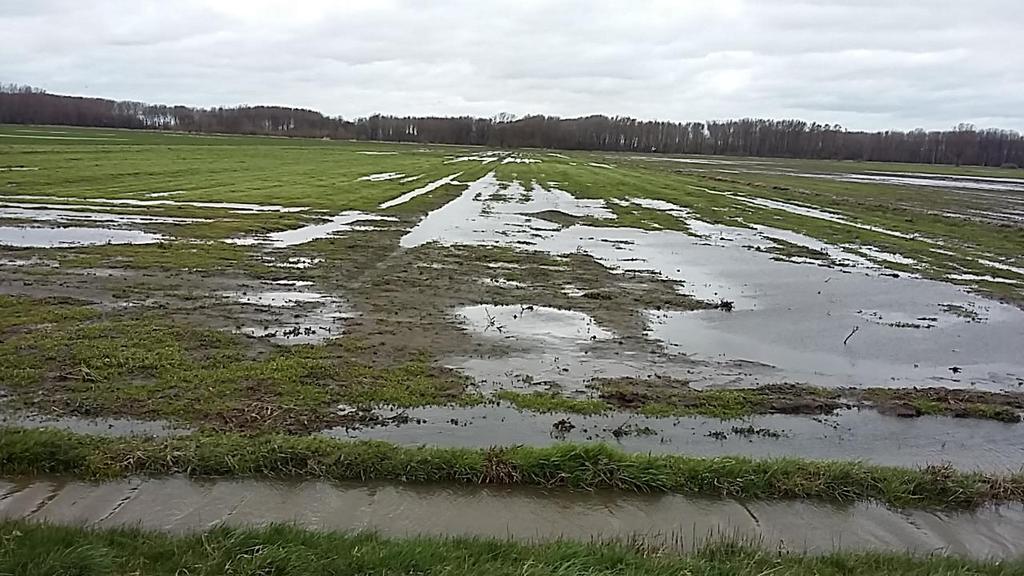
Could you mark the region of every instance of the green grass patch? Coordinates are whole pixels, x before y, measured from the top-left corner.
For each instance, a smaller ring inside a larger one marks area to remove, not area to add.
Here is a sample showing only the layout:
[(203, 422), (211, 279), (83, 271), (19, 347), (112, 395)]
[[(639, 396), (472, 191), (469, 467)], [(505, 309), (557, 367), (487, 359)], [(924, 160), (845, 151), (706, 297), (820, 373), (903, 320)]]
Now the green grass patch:
[(370, 533), (356, 534), (315, 532), (281, 525), (247, 529), (220, 527), (198, 534), (178, 535), (146, 531), (137, 528), (99, 529), (4, 521), (0, 525), (0, 573), (25, 576), (138, 574), (176, 576), (184, 574), (220, 575), (335, 576), (381, 574), (443, 574), (449, 576), (633, 575), (668, 576), (763, 576), (771, 574), (794, 576), (838, 576), (1009, 575), (1024, 572), (1024, 561), (977, 561), (940, 556), (914, 556), (903, 554), (831, 552), (822, 556), (772, 552), (744, 543), (719, 539), (682, 554), (617, 543), (578, 543), (563, 541), (541, 544), (525, 544), (502, 540), (426, 537), (394, 539)]
[(359, 340), (346, 339), (322, 345), (276, 346), (256, 345), (247, 337), (177, 321), (159, 310), (101, 317), (94, 309), (58, 301), (0, 296), (4, 339), (0, 343), (0, 380), (10, 394), (9, 405), (45, 412), (53, 411), (84, 416), (124, 416), (166, 420), (222, 430), (308, 432), (343, 423), (335, 408), (342, 403), (365, 407), (386, 404), (408, 407), (431, 404), (472, 403), (478, 397), (463, 395), (466, 379), (437, 366), (424, 354), (390, 365), (378, 366), (365, 362)]
[(1024, 473), (998, 475), (958, 471), (950, 467), (908, 469), (849, 462), (788, 459), (757, 460), (743, 457), (700, 458), (674, 455), (627, 454), (601, 444), (580, 445), (564, 444), (541, 448), (523, 446), (483, 449), (404, 447), (376, 441), (338, 441), (332, 439), (278, 435), (249, 436), (229, 434), (211, 434), (159, 439), (98, 437), (51, 430), (0, 429), (0, 475), (66, 474), (86, 478), (99, 478), (182, 473), (198, 476), (241, 476), (317, 478), (337, 480), (377, 480), (512, 485), (516, 484), (583, 489), (605, 488), (639, 492), (656, 492), (757, 499), (812, 499), (840, 502), (874, 500), (894, 506), (964, 508), (997, 501), (1024, 501)]

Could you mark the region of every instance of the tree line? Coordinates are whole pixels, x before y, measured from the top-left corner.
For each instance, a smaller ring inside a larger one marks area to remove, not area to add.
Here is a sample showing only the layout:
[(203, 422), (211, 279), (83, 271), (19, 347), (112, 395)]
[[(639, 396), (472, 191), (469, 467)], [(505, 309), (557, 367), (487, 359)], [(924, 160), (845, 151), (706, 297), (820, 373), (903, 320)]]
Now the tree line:
[(28, 86), (0, 85), (0, 124), (44, 124), (183, 131), (198, 133), (221, 133), (512, 147), (529, 147), (605, 151), (833, 159), (991, 166), (1024, 166), (1024, 136), (1012, 130), (978, 129), (965, 123), (947, 131), (849, 131), (840, 126), (792, 120), (748, 119), (700, 122), (644, 121), (626, 117), (590, 116), (570, 119), (537, 115), (518, 118), (504, 113), (491, 118), (457, 117), (405, 117), (377, 115), (352, 120), (326, 116), (314, 110), (269, 106), (199, 108), (51, 94)]

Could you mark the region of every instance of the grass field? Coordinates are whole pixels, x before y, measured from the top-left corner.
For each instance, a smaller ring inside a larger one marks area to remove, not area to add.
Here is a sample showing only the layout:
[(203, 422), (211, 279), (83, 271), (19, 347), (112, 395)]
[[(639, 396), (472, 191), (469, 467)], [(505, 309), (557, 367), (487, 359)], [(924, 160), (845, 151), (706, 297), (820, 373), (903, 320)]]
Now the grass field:
[[(712, 460), (648, 460), (587, 448), (423, 451), (375, 444), (338, 445), (307, 437), (330, 429), (419, 424), (402, 417), (405, 408), (513, 406), (569, 430), (573, 414), (646, 415), (673, 427), (676, 417), (741, 419), (760, 414), (795, 414), (823, 420), (836, 412), (867, 408), (906, 418), (947, 416), (952, 431), (977, 418), (1018, 425), (1024, 402), (1018, 340), (1024, 336), (1024, 195), (1015, 170), (742, 158), (676, 158), (573, 151), (488, 150), (471, 147), (182, 134), (82, 128), (0, 126), (0, 391), (5, 413), (53, 418), (123, 418), (165, 422), (203, 435), (182, 440), (100, 439), (8, 429), (2, 440), (4, 473), (128, 474), (169, 472), (303, 474), (325, 467), (327, 477), (473, 481), (491, 473), (532, 484), (596, 485), (768, 498), (878, 499), (891, 504), (971, 505), (1001, 498), (1019, 500), (1019, 478), (957, 472), (889, 470), (864, 465), (737, 460), (732, 468)], [(273, 446), (294, 445), (295, 460), (244, 461), (271, 434)], [(585, 455), (567, 470), (544, 459), (565, 457), (569, 449)], [(787, 442), (785, 432), (758, 441)]]

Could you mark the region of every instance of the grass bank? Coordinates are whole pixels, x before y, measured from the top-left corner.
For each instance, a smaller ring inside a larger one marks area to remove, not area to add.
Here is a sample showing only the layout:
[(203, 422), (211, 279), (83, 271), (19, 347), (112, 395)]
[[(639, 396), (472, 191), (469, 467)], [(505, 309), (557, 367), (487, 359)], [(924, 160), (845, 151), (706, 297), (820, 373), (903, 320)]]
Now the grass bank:
[(10, 522), (0, 524), (0, 573), (26, 576), (135, 574), (160, 575), (198, 574), (265, 575), (294, 576), (387, 574), (504, 575), (720, 575), (759, 576), (768, 574), (805, 575), (1006, 575), (1024, 572), (1024, 561), (982, 562), (937, 556), (927, 557), (893, 554), (835, 552), (820, 556), (772, 553), (738, 543), (718, 542), (682, 554), (668, 553), (639, 546), (584, 544), (567, 542), (533, 545), (493, 540), (458, 538), (429, 538), (391, 539), (372, 534), (319, 533), (283, 526), (248, 529), (217, 528), (202, 534), (175, 536), (132, 529), (103, 530)]
[(98, 437), (58, 431), (0, 428), (0, 476), (65, 474), (88, 478), (185, 473), (198, 476), (250, 476), (486, 484), (531, 485), (585, 489), (605, 488), (641, 492), (658, 492), (751, 499), (813, 499), (837, 502), (873, 500), (900, 507), (968, 508), (996, 501), (1024, 501), (1024, 473), (1000, 475), (958, 471), (947, 467), (911, 469), (870, 465), (858, 462), (811, 461), (795, 459), (758, 460), (739, 457), (702, 458), (682, 456), (627, 454), (600, 444), (579, 445), (563, 444), (545, 448), (517, 447), (482, 449), (404, 447), (377, 441), (348, 441), (279, 435), (257, 436), (217, 434), (158, 439)]

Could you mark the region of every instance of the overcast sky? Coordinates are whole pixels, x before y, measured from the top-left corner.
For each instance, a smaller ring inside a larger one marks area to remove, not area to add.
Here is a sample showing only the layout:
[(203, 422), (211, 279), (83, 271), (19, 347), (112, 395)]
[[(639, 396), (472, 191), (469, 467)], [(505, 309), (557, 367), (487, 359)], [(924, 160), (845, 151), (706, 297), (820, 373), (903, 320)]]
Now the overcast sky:
[(597, 113), (653, 119), (688, 120), (747, 117), (800, 118), (860, 129), (948, 128), (963, 121), (1024, 131), (1024, 0), (428, 0), (0, 0), (0, 82), (30, 84), (54, 92), (187, 105), (277, 104), (311, 108), (348, 118), (375, 113), (491, 116), (500, 112), (575, 116)]

